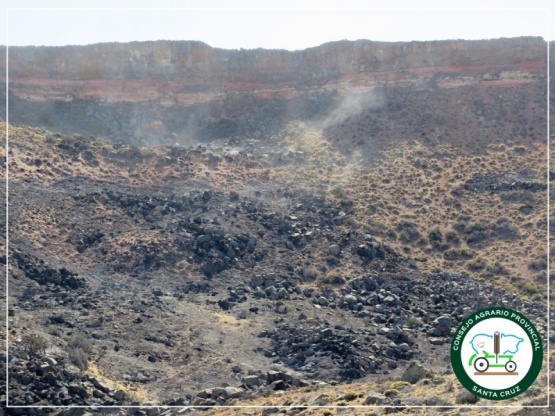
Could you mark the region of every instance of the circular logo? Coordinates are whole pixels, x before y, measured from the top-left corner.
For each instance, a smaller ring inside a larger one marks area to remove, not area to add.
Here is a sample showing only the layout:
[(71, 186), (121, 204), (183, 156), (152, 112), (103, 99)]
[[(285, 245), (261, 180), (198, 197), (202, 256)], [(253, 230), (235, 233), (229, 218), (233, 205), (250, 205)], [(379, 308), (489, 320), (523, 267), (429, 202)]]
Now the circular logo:
[(541, 369), (543, 358), (543, 347), (540, 335), (532, 323), (520, 313), (513, 310), (501, 307), (492, 307), (477, 311), (464, 319), (457, 329), (451, 343), (451, 363), (456, 376), (463, 386), (475, 395), (479, 397), (491, 400), (505, 400), (516, 396), (527, 390), (536, 379)]

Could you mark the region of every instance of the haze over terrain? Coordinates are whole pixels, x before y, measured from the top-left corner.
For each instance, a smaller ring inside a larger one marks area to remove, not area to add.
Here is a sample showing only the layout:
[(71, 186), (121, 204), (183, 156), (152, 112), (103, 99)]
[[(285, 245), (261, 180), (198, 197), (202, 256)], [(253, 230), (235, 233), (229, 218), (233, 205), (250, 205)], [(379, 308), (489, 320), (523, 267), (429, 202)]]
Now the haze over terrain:
[[(547, 341), (547, 185), (555, 176), (547, 170), (547, 64), (547, 43), (537, 36), (486, 40), (411, 42), (337, 41), (302, 50), (226, 50), (197, 41), (156, 41), (56, 47), (9, 47), (9, 97), (0, 97), (0, 107), (9, 105), (9, 164), (9, 245), (7, 249), (9, 326), (8, 379), (9, 405), (104, 406), (141, 405), (176, 406), (265, 405), (275, 410), (248, 409), (253, 414), (323, 414), (306, 406), (391, 405), (395, 408), (352, 409), (352, 414), (386, 414), (403, 406), (500, 405), (546, 405), (548, 363), (529, 392), (506, 402), (494, 403), (470, 394), (456, 381), (449, 363), (449, 344), (456, 327), (472, 311), (495, 304), (525, 313)], [(203, 414), (245, 414), (245, 409), (210, 409)], [(173, 414), (176, 410), (133, 410), (138, 414)], [(516, 408), (512, 415), (542, 414)], [(442, 408), (442, 414), (460, 414), (458, 408)], [(410, 408), (411, 414), (426, 414), (430, 409)], [(0, 67), (6, 68), (5, 53), (0, 53)]]

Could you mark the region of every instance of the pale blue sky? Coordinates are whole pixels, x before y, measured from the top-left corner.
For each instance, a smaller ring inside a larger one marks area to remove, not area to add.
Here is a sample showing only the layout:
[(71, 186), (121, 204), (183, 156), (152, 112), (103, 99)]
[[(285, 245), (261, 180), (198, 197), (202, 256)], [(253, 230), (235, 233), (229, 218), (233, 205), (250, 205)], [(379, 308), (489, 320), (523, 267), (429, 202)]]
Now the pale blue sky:
[[(0, 43), (12, 45), (49, 45), (86, 44), (115, 41), (120, 42), (167, 39), (172, 40), (200, 40), (212, 46), (231, 49), (274, 48), (293, 50), (316, 46), (329, 41), (365, 39), (385, 41), (436, 40), (449, 39), (484, 39), (520, 36), (540, 36), (548, 40), (548, 19), (555, 9), (552, 0), (466, 0), (462, 1), (430, 0), (318, 0), (269, 0), (265, 1), (245, 0), (30, 0), (2, 0), (0, 27)], [(61, 10), (66, 8), (77, 9), (120, 9), (116, 10)], [(18, 10), (24, 8), (36, 8), (42, 10)], [(143, 8), (149, 10), (123, 10)]]

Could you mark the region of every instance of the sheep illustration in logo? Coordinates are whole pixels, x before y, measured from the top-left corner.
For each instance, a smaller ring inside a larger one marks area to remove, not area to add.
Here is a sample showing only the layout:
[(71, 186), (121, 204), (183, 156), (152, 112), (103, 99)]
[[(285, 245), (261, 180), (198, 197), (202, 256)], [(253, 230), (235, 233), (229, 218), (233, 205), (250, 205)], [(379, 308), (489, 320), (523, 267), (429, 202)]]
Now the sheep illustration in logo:
[[(508, 374), (517, 375), (516, 371), (517, 365), (512, 359), (518, 353), (519, 345), (525, 340), (513, 334), (501, 334), (497, 331), (492, 335), (481, 333), (476, 335), (470, 340), (470, 344), (474, 352), (469, 361), (468, 365), (473, 366), (476, 371), (475, 375), (480, 375), (485, 373), (489, 368), (494, 369), (499, 369), (504, 368), (506, 372), (489, 372), (490, 375), (504, 375)], [(499, 363), (500, 359), (505, 362)]]

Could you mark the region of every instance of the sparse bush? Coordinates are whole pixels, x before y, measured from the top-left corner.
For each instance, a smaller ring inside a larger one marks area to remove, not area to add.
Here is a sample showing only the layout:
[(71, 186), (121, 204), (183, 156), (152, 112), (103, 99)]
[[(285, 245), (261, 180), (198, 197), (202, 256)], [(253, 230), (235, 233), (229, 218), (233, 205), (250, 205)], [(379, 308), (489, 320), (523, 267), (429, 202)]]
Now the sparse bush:
[(516, 226), (507, 218), (502, 217), (497, 219), (497, 221), (493, 224), (492, 229), (493, 234), (498, 238), (503, 239), (514, 239), (518, 237), (518, 230)]
[(333, 187), (331, 190), (332, 195), (333, 195), (338, 198), (344, 198), (346, 195), (345, 191), (343, 187), (338, 185), (338, 186)]
[[(532, 276), (535, 282), (539, 283), (540, 284), (546, 284), (547, 281), (546, 276), (547, 278), (547, 274), (544, 270), (543, 272), (537, 273)], [(551, 279), (555, 278), (555, 276), (552, 276), (552, 273), (554, 272), (550, 272), (550, 279)]]
[(84, 370), (88, 368), (88, 362), (90, 355), (92, 352), (92, 347), (90, 343), (84, 336), (80, 335), (75, 335), (70, 338), (67, 345), (68, 349), (68, 355), (72, 363), (80, 369)]
[(429, 231), (428, 236), (430, 243), (433, 247), (438, 247), (441, 242), (443, 241), (443, 237), (440, 229), (436, 227)]
[(395, 389), (388, 389), (384, 391), (384, 395), (387, 397), (393, 396), (397, 396), (399, 393), (399, 391)]
[(89, 357), (88, 355), (83, 349), (79, 348), (73, 348), (68, 351), (68, 355), (71, 362), (78, 368), (82, 370), (86, 370), (88, 367), (88, 363)]
[(457, 223), (453, 226), (454, 229), (460, 233), (464, 233), (465, 230), (471, 217), (467, 215), (463, 214), (459, 215)]
[(488, 225), (482, 221), (477, 221), (479, 222), (472, 223), (466, 226), (464, 230), (466, 244), (476, 244), (485, 240), (489, 237), (488, 232)]
[(445, 236), (447, 242), (454, 243), (459, 243), (460, 241), (460, 234), (453, 230), (451, 230), (447, 232)]
[(514, 191), (510, 191), (501, 193), (500, 198), (505, 202), (513, 203), (528, 204), (533, 204), (534, 198), (533, 193), (527, 190), (516, 190)]
[(435, 248), (439, 251), (443, 251), (442, 252), (447, 250), (451, 247), (450, 246), (448, 243), (444, 242), (442, 242)]
[(48, 327), (47, 332), (51, 335), (58, 337), (61, 337), (62, 335), (62, 331), (56, 326), (52, 325)]
[(469, 262), (466, 264), (466, 268), (470, 271), (476, 272), (479, 271), (483, 270), (487, 265), (487, 264), (483, 259), (479, 258)]
[(465, 389), (466, 390), (461, 390), (456, 396), (456, 403), (459, 404), (473, 404), (478, 402), (479, 401), (479, 397), (473, 394), (469, 391)]
[(533, 212), (534, 208), (531, 204), (523, 204), (518, 208), (519, 212), (523, 213), (523, 214), (527, 215)]
[(387, 237), (388, 237), (392, 240), (396, 240), (397, 238), (397, 233), (393, 230), (388, 230), (386, 233)]
[(48, 343), (47, 339), (39, 335), (35, 334), (30, 334), (23, 337), (23, 344), (26, 351), (36, 355), (43, 355), (48, 347)]
[(303, 270), (303, 276), (305, 280), (310, 281), (315, 280), (318, 275), (318, 271), (313, 267), (307, 267), (307, 268)]
[(389, 388), (392, 389), (399, 390), (405, 387), (410, 384), (409, 382), (405, 381), (396, 381), (391, 384)]
[(404, 243), (409, 243), (413, 242), (419, 238), (420, 238), (420, 234), (417, 229), (417, 225), (414, 223), (409, 221), (403, 220), (397, 224), (397, 230), (400, 232), (399, 237), (400, 241)]
[(352, 401), (358, 398), (358, 394), (357, 394), (353, 392), (348, 392), (350, 393), (346, 393), (343, 397), (344, 400), (348, 401)]
[(470, 259), (474, 257), (474, 253), (468, 250), (459, 248), (452, 248), (443, 252), (443, 255), (446, 260), (456, 261), (457, 260), (466, 260)]
[(546, 270), (547, 268), (547, 255), (544, 253), (538, 257), (534, 259), (528, 264), (528, 268), (531, 270), (535, 270), (537, 271), (542, 270)]
[(495, 263), (487, 265), (485, 270), (484, 272), (486, 276), (506, 275), (507, 271), (499, 262), (495, 262)]
[(536, 294), (540, 292), (540, 287), (537, 283), (528, 281), (519, 280), (514, 284), (515, 286), (519, 291), (521, 293), (525, 295), (531, 296)]
[(84, 336), (77, 334), (78, 335), (74, 335), (69, 339), (68, 343), (68, 347), (75, 348), (80, 348), (84, 351), (89, 354), (92, 353), (92, 347), (90, 341), (85, 338)]
[(404, 243), (410, 243), (411, 241), (411, 236), (409, 232), (405, 230), (403, 230), (399, 235), (399, 239)]
[(341, 285), (345, 283), (347, 283), (346, 282), (345, 278), (339, 275), (338, 275), (332, 274), (334, 275), (322, 275), (318, 280), (325, 284), (336, 285)]

